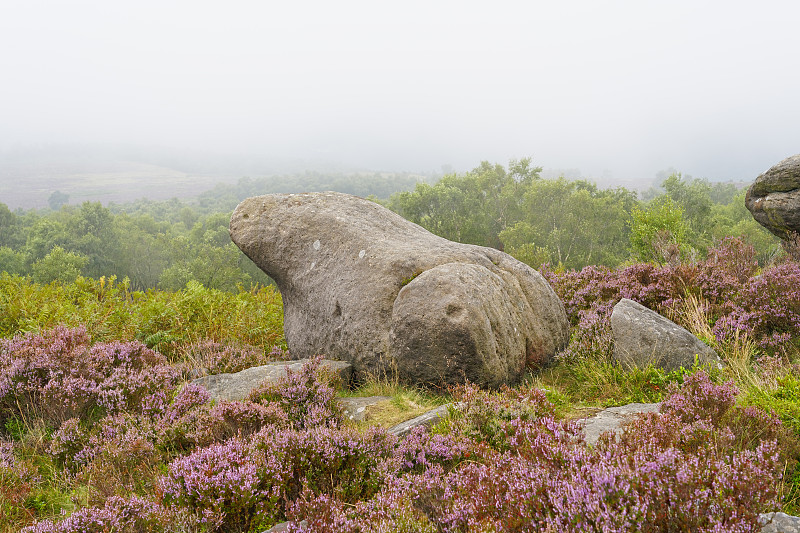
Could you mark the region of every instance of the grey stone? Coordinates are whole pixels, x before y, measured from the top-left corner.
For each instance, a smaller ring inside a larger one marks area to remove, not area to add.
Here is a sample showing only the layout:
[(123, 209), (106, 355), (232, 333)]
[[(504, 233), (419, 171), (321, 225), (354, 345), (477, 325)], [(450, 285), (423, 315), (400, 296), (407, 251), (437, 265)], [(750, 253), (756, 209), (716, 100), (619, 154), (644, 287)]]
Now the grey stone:
[(623, 406), (613, 407), (605, 409), (583, 421), (583, 426), (586, 442), (591, 445), (595, 445), (602, 433), (609, 432), (613, 432), (615, 435), (621, 432), (625, 424), (629, 422), (635, 417), (640, 414), (647, 413), (655, 413), (659, 412), (661, 403), (634, 403)]
[(720, 359), (714, 350), (705, 344), (687, 330), (662, 316), (638, 303), (628, 299), (623, 299), (612, 309), (611, 322), (613, 341), (613, 358), (624, 367), (636, 367), (643, 368), (650, 364), (671, 372), (681, 367), (691, 368), (697, 357), (700, 364), (721, 365)]
[(570, 333), (563, 305), (545, 279), (536, 271), (499, 250), (452, 242), (437, 236), (377, 204), (354, 196), (330, 192), (324, 193), (266, 195), (245, 200), (236, 209), (229, 224), (232, 241), (275, 281), (283, 297), (285, 334), (290, 352), (297, 357), (309, 357), (321, 352), (329, 358), (351, 362), (358, 377), (396, 371), (403, 382), (433, 387), (470, 381), (489, 388), (520, 381), (526, 366), (546, 365), (567, 342)]
[[(276, 382), (282, 377), (286, 375), (287, 368), (297, 372), (310, 360), (303, 359), (294, 361), (269, 363), (261, 366), (249, 368), (239, 372), (210, 375), (195, 379), (191, 383), (203, 386), (209, 391), (213, 400), (243, 400), (255, 389), (266, 381)], [(349, 382), (352, 374), (352, 365), (346, 362), (338, 361), (322, 360), (320, 369), (326, 369), (335, 373), (345, 387)]]
[(782, 512), (775, 512), (771, 513), (762, 513), (760, 516), (760, 522), (762, 525), (761, 533), (800, 533), (800, 517), (793, 516)]
[(387, 430), (388, 432), (398, 436), (403, 436), (407, 434), (417, 427), (421, 426), (430, 427), (449, 415), (448, 405), (443, 405), (436, 408), (410, 420), (403, 422), (392, 427)]
[(785, 159), (758, 176), (747, 192), (745, 198), (745, 205), (756, 221), (780, 238), (785, 240), (790, 237), (792, 232), (800, 233), (800, 154)]
[[(264, 533), (283, 533), (287, 531), (290, 524), (290, 522), (283, 522), (275, 525), (270, 529), (265, 531)], [(307, 527), (308, 523), (304, 520), (298, 524), (302, 527)]]
[(337, 402), (342, 409), (344, 418), (350, 420), (358, 422), (364, 421), (368, 413), (368, 407), (387, 401), (391, 401), (391, 397), (385, 396), (371, 396), (369, 397), (347, 397), (337, 399)]

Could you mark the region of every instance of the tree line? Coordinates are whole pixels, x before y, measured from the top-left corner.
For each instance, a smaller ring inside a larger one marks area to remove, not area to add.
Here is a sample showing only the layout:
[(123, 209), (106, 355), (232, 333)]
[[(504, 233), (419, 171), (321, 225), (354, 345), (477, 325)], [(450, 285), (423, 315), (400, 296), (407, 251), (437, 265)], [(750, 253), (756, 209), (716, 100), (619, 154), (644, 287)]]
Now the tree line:
[(588, 265), (618, 266), (627, 262), (643, 261), (664, 264), (703, 257), (710, 245), (726, 236), (738, 236), (754, 246), (763, 264), (779, 249), (778, 240), (756, 223), (743, 205), (744, 189), (673, 173), (664, 179), (658, 189), (648, 191), (646, 202), (624, 187), (601, 189), (586, 180), (543, 179), (530, 159), (513, 160), (506, 166), (485, 162), (467, 173), (449, 174), (432, 184), (411, 175), (363, 175), (352, 178), (307, 174), (301, 180), (244, 178), (234, 185), (220, 185), (189, 203), (175, 199), (164, 202), (141, 200), (122, 205), (87, 202), (78, 206), (64, 205), (55, 210), (11, 210), (0, 202), (0, 271), (31, 276), (36, 282), (73, 281), (77, 276), (129, 278), (132, 288), (143, 290), (153, 288), (177, 290), (193, 280), (209, 288), (228, 290), (271, 282), (230, 240), (228, 230), (229, 216), (237, 203), (247, 197), (272, 192), (298, 192), (304, 190), (337, 190), (371, 198), (436, 234), (454, 241), (498, 248), (536, 268), (547, 262), (552, 268), (579, 269)]

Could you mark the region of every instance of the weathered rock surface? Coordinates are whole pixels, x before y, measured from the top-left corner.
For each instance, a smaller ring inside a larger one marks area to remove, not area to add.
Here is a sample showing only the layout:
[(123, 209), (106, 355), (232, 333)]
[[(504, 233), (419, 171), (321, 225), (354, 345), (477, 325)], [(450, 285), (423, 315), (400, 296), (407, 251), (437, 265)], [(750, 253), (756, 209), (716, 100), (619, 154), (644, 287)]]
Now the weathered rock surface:
[[(285, 533), (289, 529), (290, 522), (282, 522), (275, 525), (263, 533)], [(308, 526), (307, 522), (304, 520), (297, 524), (302, 527), (306, 527)]]
[[(266, 381), (276, 382), (282, 377), (286, 375), (286, 368), (299, 372), (308, 359), (294, 361), (269, 363), (261, 366), (249, 368), (236, 373), (226, 373), (206, 376), (196, 379), (190, 382), (204, 387), (210, 392), (212, 400), (243, 400), (256, 388)], [(352, 375), (352, 365), (346, 362), (338, 361), (323, 360), (319, 368), (334, 372), (345, 386), (349, 383)]]
[(611, 322), (613, 341), (613, 357), (620, 364), (626, 367), (636, 367), (643, 368), (650, 364), (668, 371), (676, 370), (681, 367), (691, 368), (697, 357), (700, 364), (721, 365), (720, 359), (714, 350), (705, 344), (687, 330), (662, 316), (638, 303), (628, 299), (623, 299), (612, 309)]
[(404, 382), (436, 386), (469, 381), (492, 387), (519, 381), (526, 365), (546, 364), (568, 341), (568, 324), (562, 303), (539, 273), (499, 250), (455, 243), (436, 236), (373, 202), (340, 193), (272, 194), (248, 199), (239, 205), (231, 218), (230, 233), (235, 244), (276, 282), (283, 296), (285, 333), (290, 352), (297, 357), (310, 357), (320, 353), (331, 359), (351, 362), (357, 374), (380, 373), (394, 367)]
[(391, 397), (385, 396), (371, 396), (367, 397), (346, 397), (337, 399), (337, 403), (342, 409), (344, 418), (348, 420), (359, 422), (364, 421), (367, 416), (369, 407), (391, 400)]
[(762, 174), (758, 176), (747, 192), (745, 198), (745, 205), (757, 222), (782, 239), (787, 239), (791, 232), (800, 232), (800, 153), (783, 160)]
[(586, 419), (582, 422), (585, 436), (585, 440), (588, 444), (595, 445), (601, 434), (609, 431), (619, 434), (622, 430), (625, 424), (629, 422), (637, 415), (645, 413), (659, 412), (661, 403), (634, 403), (629, 405), (607, 408)]
[(800, 533), (800, 517), (793, 516), (782, 512), (775, 512), (773, 513), (762, 513), (759, 517), (760, 521), (763, 526), (761, 530), (762, 533)]
[(436, 408), (410, 420), (403, 422), (392, 427), (387, 430), (388, 432), (398, 436), (403, 436), (409, 433), (415, 428), (420, 426), (431, 427), (444, 418), (449, 416), (448, 405), (443, 405)]

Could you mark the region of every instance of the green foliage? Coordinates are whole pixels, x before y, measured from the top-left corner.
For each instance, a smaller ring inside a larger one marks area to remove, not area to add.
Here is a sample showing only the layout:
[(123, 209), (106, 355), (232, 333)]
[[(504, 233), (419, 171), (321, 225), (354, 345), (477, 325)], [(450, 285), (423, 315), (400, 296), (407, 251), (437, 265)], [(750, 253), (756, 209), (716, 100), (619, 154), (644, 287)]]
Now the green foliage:
[(137, 339), (147, 341), (164, 353), (171, 354), (181, 352), (183, 346), (206, 339), (222, 342), (245, 343), (269, 351), (275, 345), (283, 345), (282, 304), (280, 294), (273, 287), (255, 288), (249, 291), (239, 287), (235, 293), (206, 288), (194, 280), (177, 292), (154, 291), (132, 291), (127, 281), (117, 282), (115, 278), (102, 279), (79, 278), (72, 283), (37, 284), (28, 278), (0, 274), (0, 337), (10, 337), (20, 332), (43, 331), (61, 324), (71, 327), (85, 326), (94, 342)]
[(659, 264), (672, 263), (679, 261), (689, 253), (690, 249), (688, 239), (691, 231), (684, 217), (682, 208), (668, 197), (660, 197), (650, 202), (646, 208), (635, 207), (632, 213), (630, 243), (633, 254), (640, 261)]
[(27, 255), (23, 252), (18, 252), (7, 246), (0, 246), (0, 272), (6, 272), (10, 274), (23, 275), (27, 272)]
[(531, 166), (531, 159), (510, 162), (508, 171), (501, 165), (492, 165), (484, 160), (479, 167), (462, 176), (453, 174), (444, 177), (434, 185), (419, 183), (414, 191), (397, 194), (390, 199), (388, 206), (406, 218), (447, 239), (459, 242), (502, 248), (498, 234), (508, 225), (520, 219), (522, 206), (520, 201), (526, 187), (538, 179), (541, 168)]
[(713, 378), (718, 379), (720, 375), (719, 371), (703, 369), (697, 364), (690, 369), (681, 368), (675, 371), (667, 372), (651, 365), (645, 368), (624, 369), (608, 361), (590, 357), (585, 357), (562, 364), (543, 373), (537, 380), (540, 384), (561, 399), (561, 403), (567, 403), (577, 405), (596, 405), (607, 407), (636, 403), (661, 402), (670, 383), (682, 384), (685, 378), (700, 370), (711, 371)]
[(697, 179), (690, 179), (684, 180), (680, 173), (673, 173), (662, 182), (662, 186), (665, 190), (667, 197), (680, 207), (691, 229), (696, 233), (703, 233), (707, 227), (712, 205), (711, 196), (711, 187), (707, 180)]
[(787, 427), (800, 436), (800, 379), (792, 373), (788, 373), (778, 379), (775, 388), (767, 387), (751, 388), (744, 399), (746, 404), (760, 407), (766, 411), (775, 413)]
[(89, 262), (89, 258), (78, 253), (68, 252), (59, 246), (56, 246), (43, 258), (34, 263), (32, 268), (33, 278), (34, 281), (41, 284), (47, 284), (56, 281), (64, 283), (74, 282), (80, 275), (82, 270)]
[(502, 230), (499, 235), (506, 251), (515, 257), (537, 268), (544, 262), (569, 268), (581, 268), (589, 263), (615, 266), (627, 259), (628, 227), (627, 223), (632, 206), (636, 203), (634, 194), (624, 189), (600, 190), (593, 184), (583, 181), (569, 181), (562, 178), (556, 180), (540, 180), (529, 184), (524, 194), (520, 221)]
[(58, 210), (69, 201), (69, 195), (60, 191), (61, 190), (55, 190), (48, 198), (48, 204), (51, 210)]
[(746, 242), (754, 247), (759, 264), (763, 265), (770, 261), (780, 250), (780, 239), (772, 234), (757, 222), (746, 208), (744, 202), (746, 190), (738, 191), (732, 200), (725, 204), (713, 204), (708, 230), (712, 238), (716, 241), (720, 241), (727, 236), (740, 237)]

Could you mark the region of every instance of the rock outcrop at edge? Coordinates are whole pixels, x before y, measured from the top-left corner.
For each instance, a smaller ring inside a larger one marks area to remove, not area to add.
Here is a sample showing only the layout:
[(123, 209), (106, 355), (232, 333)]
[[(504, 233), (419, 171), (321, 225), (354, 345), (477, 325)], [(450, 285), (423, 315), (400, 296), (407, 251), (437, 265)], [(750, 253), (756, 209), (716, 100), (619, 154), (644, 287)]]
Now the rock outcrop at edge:
[(786, 240), (800, 232), (800, 154), (784, 159), (757, 177), (755, 181), (748, 190), (745, 197), (745, 205), (757, 222), (781, 239)]

